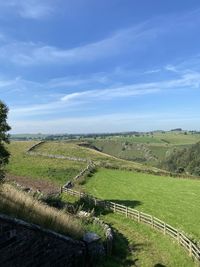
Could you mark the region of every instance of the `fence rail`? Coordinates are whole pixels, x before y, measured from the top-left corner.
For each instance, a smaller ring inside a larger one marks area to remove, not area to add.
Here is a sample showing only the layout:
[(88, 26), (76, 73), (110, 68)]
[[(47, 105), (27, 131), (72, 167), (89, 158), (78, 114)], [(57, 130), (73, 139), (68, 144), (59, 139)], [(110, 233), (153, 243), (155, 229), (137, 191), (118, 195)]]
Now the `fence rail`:
[(145, 213), (129, 207), (113, 202), (98, 199), (94, 197), (84, 193), (72, 190), (72, 189), (62, 187), (62, 192), (65, 192), (71, 195), (76, 196), (81, 198), (86, 197), (96, 206), (101, 206), (108, 209), (112, 210), (114, 213), (118, 213), (123, 215), (127, 218), (128, 218), (147, 224), (161, 232), (165, 235), (168, 235), (173, 238), (178, 242), (178, 244), (185, 248), (190, 256), (192, 257), (200, 263), (200, 248), (192, 241), (180, 231), (177, 229), (168, 224), (161, 220), (155, 217)]

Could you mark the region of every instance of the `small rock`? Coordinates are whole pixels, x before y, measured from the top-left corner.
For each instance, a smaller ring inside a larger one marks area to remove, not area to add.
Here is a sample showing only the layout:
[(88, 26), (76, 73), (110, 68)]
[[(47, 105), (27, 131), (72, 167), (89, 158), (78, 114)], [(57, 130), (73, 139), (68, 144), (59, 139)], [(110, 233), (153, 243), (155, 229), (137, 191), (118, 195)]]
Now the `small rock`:
[(66, 188), (72, 188), (73, 187), (73, 183), (70, 181), (69, 181), (63, 186)]
[(92, 215), (88, 212), (84, 211), (79, 211), (77, 215), (80, 217), (86, 217), (87, 218), (91, 216)]
[(87, 243), (89, 244), (94, 242), (98, 242), (101, 238), (95, 233), (90, 232), (86, 233), (83, 237), (83, 240)]

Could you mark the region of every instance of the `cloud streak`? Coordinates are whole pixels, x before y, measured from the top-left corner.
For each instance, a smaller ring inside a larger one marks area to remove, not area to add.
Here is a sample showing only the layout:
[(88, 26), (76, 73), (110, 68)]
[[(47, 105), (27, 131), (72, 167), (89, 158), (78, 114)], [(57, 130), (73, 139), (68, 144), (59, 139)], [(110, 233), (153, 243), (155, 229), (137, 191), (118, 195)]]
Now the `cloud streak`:
[(52, 1), (48, 0), (9, 0), (5, 1), (0, 1), (0, 6), (2, 11), (9, 11), (15, 13), (19, 16), (23, 18), (36, 19), (42, 19), (49, 16), (54, 12), (55, 8), (55, 4), (56, 0)]
[[(134, 56), (139, 51), (145, 50), (161, 37), (171, 33), (182, 32), (184, 25), (187, 25), (192, 15), (194, 21), (199, 21), (199, 15), (200, 11), (199, 10), (194, 13), (189, 12), (187, 15), (178, 16), (178, 18), (172, 16), (165, 18), (157, 18), (135, 25), (131, 27), (119, 30), (113, 33), (101, 40), (81, 45), (77, 43), (77, 46), (62, 48), (49, 44), (33, 42), (26, 42), (15, 40), (13, 40), (5, 44), (0, 47), (0, 58), (15, 64), (18, 66), (34, 66), (52, 64), (50, 65), (58, 64), (62, 65), (64, 64), (73, 65), (79, 63), (86, 63), (124, 55), (131, 54)], [(39, 18), (51, 12), (54, 8), (53, 1), (13, 0), (0, 5), (9, 6), (16, 9), (20, 14), (28, 17)], [(195, 27), (195, 23), (194, 25), (190, 25), (190, 27)], [(172, 26), (176, 23), (176, 27)], [(155, 68), (154, 72), (158, 70)]]
[[(176, 79), (172, 79), (155, 82), (138, 83), (118, 86), (107, 88), (105, 87), (98, 89), (79, 91), (72, 92), (67, 94), (55, 92), (55, 96), (56, 100), (50, 101), (47, 103), (40, 103), (42, 104), (24, 106), (19, 108), (17, 107), (11, 107), (11, 115), (15, 117), (17, 116), (20, 117), (55, 113), (72, 109), (76, 109), (83, 110), (89, 105), (94, 105), (102, 103), (106, 101), (114, 102), (117, 98), (122, 100), (126, 98), (135, 97), (141, 97), (144, 95), (155, 94), (159, 94), (163, 92), (186, 89), (189, 90), (195, 89), (195, 90), (200, 88), (200, 72), (191, 71), (186, 73), (180, 73)], [(40, 88), (44, 88), (52, 83), (54, 89), (55, 83), (55, 79), (44, 84), (40, 84)], [(28, 86), (32, 85), (29, 81)], [(61, 83), (61, 88), (63, 87), (63, 83)], [(64, 78), (60, 80), (65, 81)], [(86, 80), (88, 83), (89, 81), (87, 78)], [(32, 84), (38, 87), (38, 85)], [(71, 82), (68, 80), (69, 84)], [(81, 84), (83, 81), (81, 79)], [(1, 81), (0, 86), (1, 88)]]
[(155, 36), (155, 29), (146, 29), (143, 23), (141, 25), (118, 31), (109, 37), (99, 41), (76, 47), (67, 49), (63, 49), (56, 47), (48, 45), (38, 43), (28, 42), (21, 42), (17, 41), (8, 43), (0, 48), (0, 57), (8, 59), (13, 63), (24, 66), (43, 64), (75, 64), (79, 62), (92, 62), (92, 61), (118, 55), (124, 53), (129, 50), (136, 50), (144, 48), (141, 44)]

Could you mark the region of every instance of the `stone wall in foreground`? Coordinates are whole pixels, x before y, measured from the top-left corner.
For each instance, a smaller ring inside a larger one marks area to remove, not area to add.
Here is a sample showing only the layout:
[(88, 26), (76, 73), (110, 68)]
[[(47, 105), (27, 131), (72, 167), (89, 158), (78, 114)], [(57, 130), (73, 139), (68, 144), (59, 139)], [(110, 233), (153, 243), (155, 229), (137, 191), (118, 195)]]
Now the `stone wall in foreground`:
[(0, 214), (0, 265), (6, 267), (18, 267), (39, 266), (48, 267), (52, 266), (57, 267), (62, 266), (75, 267), (79, 267), (86, 266), (87, 258), (86, 246), (83, 242), (74, 240), (70, 238), (42, 228), (37, 225), (27, 223), (21, 220), (11, 218), (5, 215)]

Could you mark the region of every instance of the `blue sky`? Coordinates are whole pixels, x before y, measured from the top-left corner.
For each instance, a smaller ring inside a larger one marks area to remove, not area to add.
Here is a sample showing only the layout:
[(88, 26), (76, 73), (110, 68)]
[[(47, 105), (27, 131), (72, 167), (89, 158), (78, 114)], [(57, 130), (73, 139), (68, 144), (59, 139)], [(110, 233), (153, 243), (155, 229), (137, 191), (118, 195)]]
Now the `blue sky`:
[(200, 130), (200, 0), (171, 0), (167, 1), (157, 0), (100, 0), (0, 0), (0, 98), (10, 107), (9, 122), (12, 127), (12, 133), (75, 133), (129, 131), (146, 131), (160, 129), (168, 130), (174, 128), (193, 129)]

